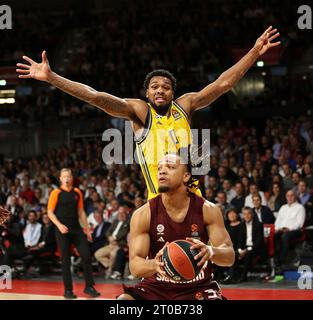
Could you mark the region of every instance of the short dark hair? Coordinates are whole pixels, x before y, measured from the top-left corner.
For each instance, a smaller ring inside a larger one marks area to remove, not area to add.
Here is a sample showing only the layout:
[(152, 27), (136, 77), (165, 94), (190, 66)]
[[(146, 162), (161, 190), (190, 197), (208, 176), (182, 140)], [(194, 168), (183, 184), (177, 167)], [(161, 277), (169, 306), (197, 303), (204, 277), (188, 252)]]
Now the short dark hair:
[(176, 88), (176, 79), (172, 73), (164, 69), (156, 69), (146, 75), (143, 86), (145, 90), (147, 90), (151, 79), (156, 76), (160, 76), (165, 77), (171, 80), (172, 86), (173, 91), (175, 92)]

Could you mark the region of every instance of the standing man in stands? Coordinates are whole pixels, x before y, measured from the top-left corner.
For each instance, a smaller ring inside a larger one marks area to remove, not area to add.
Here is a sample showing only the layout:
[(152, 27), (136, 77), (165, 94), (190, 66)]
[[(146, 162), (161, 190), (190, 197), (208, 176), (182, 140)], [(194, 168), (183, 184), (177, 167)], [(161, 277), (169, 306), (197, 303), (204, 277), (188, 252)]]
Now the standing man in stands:
[[(70, 249), (71, 244), (74, 244), (78, 251), (83, 262), (84, 274), (86, 285), (84, 293), (92, 297), (97, 297), (101, 295), (93, 288), (94, 282), (92, 274), (91, 257), (90, 249), (88, 241), (92, 241), (92, 237), (89, 228), (86, 215), (83, 206), (83, 197), (81, 192), (78, 188), (73, 188), (73, 178), (71, 170), (66, 168), (63, 168), (60, 173), (60, 178), (61, 184), (60, 188), (56, 189), (51, 192), (48, 204), (48, 215), (50, 219), (57, 227), (56, 234), (57, 241), (61, 252), (62, 260), (62, 273), (65, 290), (64, 298), (74, 299), (76, 296), (73, 292), (72, 280), (70, 267), (71, 263), (70, 258), (71, 254)], [(84, 227), (85, 234), (80, 224), (79, 219)]]

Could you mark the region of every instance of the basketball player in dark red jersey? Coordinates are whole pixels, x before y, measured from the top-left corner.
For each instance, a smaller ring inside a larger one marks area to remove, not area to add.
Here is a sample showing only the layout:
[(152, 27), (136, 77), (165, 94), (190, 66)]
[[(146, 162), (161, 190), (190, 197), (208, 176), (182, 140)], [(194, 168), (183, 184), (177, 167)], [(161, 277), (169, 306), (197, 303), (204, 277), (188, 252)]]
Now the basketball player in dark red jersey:
[[(130, 234), (130, 272), (138, 278), (145, 278), (133, 287), (124, 287), (124, 293), (117, 299), (126, 300), (138, 299), (157, 300), (198, 300), (223, 299), (218, 285), (212, 278), (212, 263), (221, 266), (232, 266), (235, 256), (231, 240), (225, 228), (221, 211), (218, 207), (193, 193), (188, 192), (187, 185), (191, 178), (191, 174), (187, 165), (181, 163), (180, 157), (175, 154), (168, 154), (158, 163), (158, 178), (160, 195), (152, 199), (134, 213), (131, 221)], [(201, 250), (195, 258), (199, 260), (198, 265), (202, 267), (202, 271), (194, 280), (183, 282), (176, 282), (167, 278), (163, 268), (163, 264), (160, 260), (165, 243), (186, 238), (194, 242), (193, 248)]]

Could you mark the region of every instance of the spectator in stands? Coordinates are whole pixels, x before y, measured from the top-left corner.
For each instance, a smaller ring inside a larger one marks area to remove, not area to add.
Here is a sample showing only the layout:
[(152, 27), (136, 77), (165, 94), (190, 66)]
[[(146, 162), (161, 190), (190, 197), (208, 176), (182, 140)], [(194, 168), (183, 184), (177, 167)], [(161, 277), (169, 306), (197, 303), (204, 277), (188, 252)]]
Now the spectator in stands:
[(283, 185), (285, 190), (288, 190), (293, 188), (294, 186), (294, 184), (291, 177), (291, 170), (288, 164), (286, 163), (282, 165), (282, 168), (279, 173), (283, 178)]
[(229, 268), (227, 277), (221, 281), (224, 284), (232, 284), (237, 282), (238, 278), (236, 273), (237, 269), (238, 257), (238, 253), (239, 235), (241, 227), (241, 223), (240, 218), (238, 213), (235, 209), (231, 208), (227, 212), (226, 228), (231, 238), (233, 245), (235, 253), (235, 261), (233, 266)]
[(254, 215), (253, 210), (249, 207), (244, 207), (243, 212), (243, 222), (241, 223), (239, 235), (238, 246), (238, 259), (242, 261), (244, 265), (244, 268), (239, 282), (243, 282), (247, 281), (247, 274), (250, 268), (255, 257), (260, 256), (263, 260), (266, 254), (265, 249), (263, 231), (263, 226)]
[(293, 190), (296, 191), (296, 190), (301, 178), (299, 173), (297, 172), (293, 172), (292, 174)]
[(313, 175), (312, 164), (307, 163), (303, 165), (303, 173), (305, 178), (304, 179), (308, 186), (309, 190), (313, 190)]
[(224, 220), (226, 220), (226, 213), (231, 207), (229, 203), (227, 203), (226, 193), (223, 191), (219, 191), (217, 194), (216, 200), (216, 204), (221, 210), (223, 214)]
[(28, 212), (28, 219), (26, 227), (23, 236), (24, 236), (24, 240), (25, 246), (28, 251), (32, 251), (33, 249), (37, 247), (41, 234), (42, 225), (37, 221), (37, 215), (36, 211), (32, 210)]
[(128, 191), (128, 187), (126, 183), (122, 183), (121, 186), (121, 191), (118, 195), (117, 198), (119, 205), (126, 205), (129, 207), (133, 207), (134, 195), (133, 195)]
[(13, 217), (17, 218), (22, 211), (23, 213), (23, 209), (18, 203), (18, 199), (15, 195), (11, 195), (10, 198), (10, 205), (7, 205), (7, 209), (12, 213)]
[(241, 211), (244, 206), (245, 198), (243, 185), (241, 182), (237, 182), (235, 185), (235, 193), (236, 193), (235, 197), (231, 200), (230, 204), (238, 211), (236, 212), (241, 212)]
[(117, 221), (119, 209), (119, 204), (118, 202), (115, 198), (111, 200), (107, 207), (106, 213), (105, 214), (105, 218), (108, 222), (113, 223), (116, 219)]
[(278, 212), (282, 205), (286, 203), (286, 198), (282, 190), (281, 191), (281, 186), (279, 183), (275, 182), (274, 182), (271, 189), (270, 197), (268, 202), (268, 206), (270, 209), (274, 214)]
[(291, 242), (300, 238), (302, 234), (301, 228), (303, 227), (305, 220), (305, 210), (303, 206), (296, 201), (296, 195), (293, 190), (289, 190), (286, 195), (287, 204), (283, 205), (279, 210), (277, 218), (275, 222), (275, 237), (276, 253), (278, 265), (285, 264)]
[(209, 201), (213, 203), (216, 203), (216, 199), (215, 201), (216, 195), (214, 191), (211, 187), (209, 187), (205, 189), (205, 198)]
[(35, 196), (34, 191), (30, 188), (28, 180), (24, 180), (24, 185), (23, 183), (22, 189), (19, 196), (22, 198), (25, 198), (29, 204), (33, 204), (35, 200)]
[(253, 210), (254, 216), (258, 218), (259, 222), (263, 224), (272, 224), (275, 222), (275, 218), (273, 214), (269, 208), (267, 206), (261, 205), (261, 196), (258, 194), (257, 194), (252, 197), (253, 205)]
[(310, 200), (311, 196), (311, 195), (307, 190), (307, 186), (305, 181), (304, 180), (300, 180), (298, 183), (296, 190), (295, 190), (300, 204), (301, 204), (304, 206), (306, 206), (307, 202)]
[(223, 188), (223, 190), (226, 194), (226, 200), (229, 204), (234, 197), (235, 199), (236, 193), (232, 186), (230, 181), (227, 179), (225, 179), (223, 183), (222, 190)]
[(255, 195), (259, 194), (261, 197), (262, 201), (262, 205), (266, 206), (266, 201), (265, 199), (264, 192), (259, 190), (258, 186), (256, 184), (252, 183), (249, 187), (249, 195), (245, 197), (245, 202), (244, 206), (247, 207), (253, 208), (253, 204), (252, 197)]
[(103, 215), (101, 212), (97, 211), (94, 214), (94, 219), (96, 220), (97, 224), (97, 225), (94, 229), (92, 235), (93, 240), (91, 244), (91, 251), (93, 255), (98, 249), (99, 249), (107, 245), (108, 241), (106, 234), (111, 224), (103, 219)]
[(24, 258), (23, 256), (24, 266), (26, 272), (30, 267), (35, 261), (35, 260), (39, 259), (43, 260), (46, 254), (53, 255), (56, 249), (55, 229), (48, 216), (46, 212), (42, 218), (42, 225), (40, 237), (37, 245), (28, 248), (28, 253)]
[(109, 228), (106, 234), (109, 244), (99, 249), (94, 253), (95, 257), (102, 265), (106, 270), (106, 276), (110, 276), (112, 272), (113, 265), (115, 261), (115, 257), (117, 252), (120, 247), (124, 246), (126, 242), (126, 238), (129, 231), (129, 221), (127, 218), (127, 211), (125, 207), (120, 207), (118, 215), (118, 220), (115, 220)]

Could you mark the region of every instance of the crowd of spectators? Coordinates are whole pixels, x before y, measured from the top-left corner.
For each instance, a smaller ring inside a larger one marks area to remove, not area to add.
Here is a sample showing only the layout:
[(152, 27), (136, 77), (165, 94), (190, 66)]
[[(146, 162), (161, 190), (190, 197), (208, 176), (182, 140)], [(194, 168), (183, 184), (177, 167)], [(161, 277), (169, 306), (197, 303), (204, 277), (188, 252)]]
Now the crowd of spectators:
[[(303, 227), (313, 224), (313, 137), (312, 124), (309, 118), (305, 116), (267, 119), (257, 128), (242, 121), (214, 121), (211, 125), (211, 171), (200, 179), (203, 196), (221, 208), (229, 233), (234, 235), (233, 242), (239, 260), (246, 261), (244, 273), (248, 272), (252, 264), (254, 255), (258, 256), (261, 249), (244, 251), (263, 241), (252, 229), (246, 230), (243, 226), (251, 221), (256, 224), (274, 224), (276, 233), (275, 237), (277, 248), (276, 265), (280, 266), (287, 263), (290, 244), (303, 237)], [(51, 243), (40, 238), (49, 234), (43, 226), (48, 224), (47, 203), (50, 192), (58, 186), (59, 168), (68, 167), (72, 169), (75, 179), (74, 184), (84, 193), (84, 205), (90, 226), (94, 229), (94, 241), (91, 247), (93, 253), (100, 266), (100, 271), (109, 277), (118, 278), (122, 277), (127, 258), (129, 222), (132, 212), (146, 201), (147, 194), (144, 180), (138, 165), (107, 165), (101, 162), (103, 143), (99, 140), (73, 142), (72, 147), (62, 146), (45, 154), (27, 159), (4, 159), (0, 166), (0, 204), (8, 208), (13, 214), (10, 226), (0, 234), (3, 241), (8, 239), (12, 247), (7, 248), (7, 262), (12, 265), (14, 258), (23, 258), (25, 269), (29, 267), (38, 256), (42, 255), (42, 241), (50, 252), (55, 249)]]
[[(82, 12), (76, 12), (74, 7), (71, 12), (31, 12), (24, 13), (14, 12), (14, 29), (3, 32), (5, 45), (0, 48), (1, 61), (4, 66), (15, 66), (24, 53), (38, 60), (43, 49), (47, 50), (52, 70), (62, 65), (62, 75), (89, 85), (99, 90), (103, 90), (121, 97), (143, 97), (142, 84), (146, 74), (155, 68), (165, 68), (174, 73), (178, 80), (177, 95), (200, 89), (235, 62), (231, 52), (232, 48), (250, 48), (267, 25), (273, 25), (280, 30), (282, 46), (289, 46), (281, 58), (281, 64), (291, 68), (310, 44), (308, 37), (296, 27), (297, 7), (291, 0), (285, 7), (285, 15), (280, 14), (279, 7), (264, 1), (241, 1), (232, 2), (226, 1), (213, 2), (199, 1), (164, 1), (156, 2), (146, 1), (144, 6), (139, 7), (136, 1), (127, 4), (127, 10), (118, 10), (113, 6), (105, 6), (100, 10), (86, 10)], [(36, 89), (33, 83), (33, 96), (17, 96), (15, 107), (0, 110), (0, 116), (11, 118), (11, 122), (36, 120), (42, 124), (44, 119), (54, 117), (65, 119), (97, 117), (99, 111), (56, 91)], [(291, 77), (289, 71), (280, 82), (267, 79), (272, 84), (256, 99), (245, 99), (240, 105), (254, 106), (270, 100), (272, 105), (293, 103), (296, 97), (298, 105), (304, 98), (302, 92), (306, 85)], [(59, 57), (65, 36), (69, 37), (67, 51)], [(19, 82), (21, 86), (30, 86), (30, 81)], [(292, 59), (293, 49), (297, 49), (297, 59)], [(76, 34), (80, 35), (79, 41), (75, 43)], [(312, 80), (308, 76), (307, 83)]]

